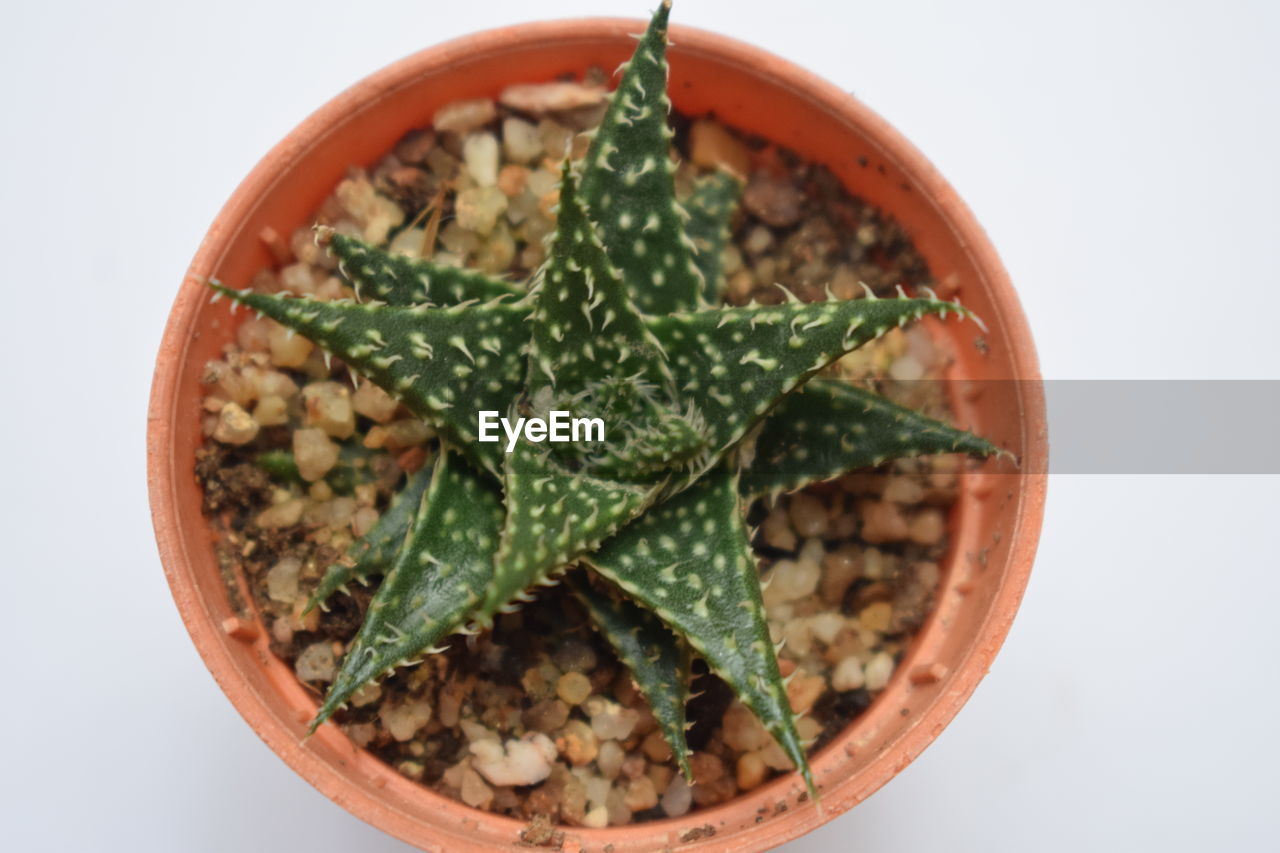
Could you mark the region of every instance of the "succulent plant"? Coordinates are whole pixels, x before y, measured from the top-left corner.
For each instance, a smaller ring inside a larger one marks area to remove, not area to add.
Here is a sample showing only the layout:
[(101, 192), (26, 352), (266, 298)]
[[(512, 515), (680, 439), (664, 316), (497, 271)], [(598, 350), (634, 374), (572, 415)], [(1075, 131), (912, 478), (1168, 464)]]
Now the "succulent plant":
[[(925, 314), (968, 314), (960, 305), (933, 297), (842, 300), (722, 307), (720, 260), (740, 187), (724, 173), (703, 178), (684, 209), (675, 198), (666, 62), (668, 3), (662, 4), (635, 48), (582, 163), (563, 165), (557, 220), (546, 261), (526, 286), (389, 252), (325, 228), (317, 237), (336, 258), (356, 298), (329, 302), (213, 286), (222, 293), (304, 335), (434, 426), (442, 444), (431, 469), (413, 475), (371, 532), (321, 582), (313, 606), (351, 582), (384, 576), (311, 728), (315, 729), (369, 682), (435, 651), (450, 635), (487, 628), (496, 614), (530, 599), (530, 589), (564, 579), (633, 675), (687, 777), (686, 712), (692, 658), (700, 657), (763, 723), (817, 795), (767, 626), (744, 507), (752, 501), (893, 458), (932, 453), (992, 454), (996, 448), (979, 438), (843, 383), (814, 377), (844, 353)], [(604, 434), (578, 442), (534, 441), (528, 431), (508, 443), (478, 441), (479, 411), (500, 412), (511, 420), (559, 411), (601, 419)]]

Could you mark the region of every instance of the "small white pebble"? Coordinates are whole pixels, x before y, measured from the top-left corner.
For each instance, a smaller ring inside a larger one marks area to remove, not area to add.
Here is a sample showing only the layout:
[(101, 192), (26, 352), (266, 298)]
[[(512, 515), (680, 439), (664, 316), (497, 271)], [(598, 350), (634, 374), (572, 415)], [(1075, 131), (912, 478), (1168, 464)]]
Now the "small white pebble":
[(847, 657), (838, 664), (832, 674), (832, 687), (838, 691), (846, 691), (858, 689), (864, 685), (865, 681), (862, 665), (855, 657)]
[(766, 518), (762, 526), (762, 530), (765, 541), (769, 546), (786, 551), (793, 551), (797, 542), (796, 534), (792, 529), (788, 514), (781, 506), (776, 506)]
[(602, 829), (608, 825), (608, 812), (606, 806), (602, 804), (593, 808), (586, 813), (582, 820), (582, 826), (589, 828)]
[(299, 590), (299, 574), (302, 567), (301, 561), (294, 557), (285, 557), (279, 561), (268, 571), (266, 576), (268, 595), (271, 600), (286, 604), (291, 604), (297, 599)]
[(495, 186), (480, 186), (469, 188), (458, 193), (455, 202), (456, 225), (460, 228), (481, 235), (488, 235), (494, 228), (500, 215), (505, 211), (508, 203), (506, 195)]
[(812, 636), (825, 645), (830, 645), (844, 626), (845, 620), (841, 614), (833, 611), (828, 611), (816, 614), (808, 619)]
[(625, 740), (631, 733), (639, 719), (638, 712), (602, 698), (594, 698), (588, 702), (587, 711), (591, 719), (592, 730), (600, 740)]
[(323, 641), (307, 646), (295, 661), (295, 671), (299, 679), (303, 681), (331, 681), (336, 673), (336, 662), (331, 642)]
[(895, 665), (892, 656), (885, 652), (880, 652), (873, 656), (865, 668), (865, 687), (872, 691), (879, 690), (885, 687), (889, 681)]
[(664, 813), (669, 817), (677, 817), (682, 816), (690, 810), (692, 803), (692, 789), (680, 774), (673, 776), (662, 797), (660, 803)]
[(259, 431), (259, 425), (255, 419), (240, 406), (231, 401), (222, 407), (213, 434), (214, 439), (224, 444), (243, 445), (254, 439)]
[(352, 403), (351, 392), (346, 384), (330, 381), (310, 383), (302, 389), (307, 425), (321, 429), (328, 435), (334, 438), (343, 439), (350, 437), (355, 429), (355, 411)]
[(357, 537), (362, 537), (368, 533), (376, 523), (379, 517), (378, 511), (371, 507), (362, 507), (354, 513), (351, 519), (351, 526), (352, 534)]
[[(425, 228), (404, 228), (393, 237), (387, 249), (393, 254), (413, 258), (420, 257), (425, 239)], [(372, 385), (372, 383), (363, 383), (362, 387), (366, 385)]]
[(495, 741), (483, 740), (474, 742), (469, 746), (473, 754), (472, 765), (492, 784), (501, 786), (538, 784), (550, 776), (556, 754), (555, 746), (544, 733), (529, 733), (519, 740), (512, 739), (501, 745)]
[(780, 560), (774, 566), (771, 572), (769, 585), (765, 592), (766, 601), (788, 602), (805, 597), (815, 590), (821, 577), (821, 568), (817, 562), (809, 561)]
[(462, 718), (459, 723), (464, 735), (469, 743), (475, 743), (484, 740), (488, 740), (496, 742), (501, 742), (497, 733), (483, 725), (468, 718)]
[(268, 331), (268, 338), (271, 360), (272, 364), (279, 367), (296, 368), (303, 366), (314, 348), (313, 344), (305, 336), (298, 334), (290, 334), (289, 330), (273, 322)]
[(400, 404), (384, 390), (372, 382), (361, 382), (351, 398), (351, 405), (354, 411), (378, 423), (385, 423), (390, 422)]
[(431, 720), (432, 708), (425, 700), (412, 698), (400, 703), (383, 703), (379, 714), (383, 725), (395, 740), (402, 742), (410, 740), (424, 726)]
[(301, 498), (291, 498), (274, 505), (259, 513), (255, 520), (256, 525), (261, 528), (270, 529), (289, 527), (297, 524), (307, 506), (307, 502)]
[(597, 767), (603, 776), (609, 779), (616, 779), (620, 771), (626, 756), (625, 752), (616, 740), (608, 740), (600, 745), (596, 760)]
[(497, 184), (499, 161), (499, 146), (496, 138), (491, 133), (480, 133), (467, 136), (463, 146), (463, 156), (468, 172), (479, 187), (491, 187)]
[(583, 786), (588, 803), (592, 807), (604, 805), (612, 788), (612, 781), (598, 775), (582, 772), (579, 776)]
[(462, 773), (462, 783), (460, 787), (460, 796), (463, 802), (474, 808), (485, 808), (493, 801), (494, 793), (475, 770), (468, 768)]
[(285, 399), (277, 395), (268, 395), (260, 398), (253, 411), (253, 417), (259, 426), (279, 426), (288, 422), (287, 405)]
[(508, 159), (517, 163), (531, 163), (543, 155), (542, 140), (535, 125), (516, 117), (508, 117), (503, 122), (502, 127), (504, 151)]
[(301, 477), (308, 482), (318, 480), (330, 471), (337, 462), (339, 455), (339, 448), (321, 428), (302, 428), (294, 431), (292, 438), (293, 453)]

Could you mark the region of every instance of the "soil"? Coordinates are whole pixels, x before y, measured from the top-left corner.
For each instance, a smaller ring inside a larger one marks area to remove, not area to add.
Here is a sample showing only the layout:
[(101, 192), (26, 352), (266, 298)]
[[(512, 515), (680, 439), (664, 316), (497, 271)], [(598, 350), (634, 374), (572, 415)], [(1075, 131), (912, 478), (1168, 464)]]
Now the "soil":
[[(557, 823), (600, 826), (675, 816), (729, 799), (788, 769), (785, 757), (720, 680), (700, 669), (689, 709), (696, 784), (685, 784), (629, 675), (571, 597), (552, 588), (481, 636), (454, 639), (450, 648), (361, 692), (335, 720), (355, 741), (408, 777), (470, 805), (530, 820), (528, 844), (555, 844)], [(354, 388), (348, 370), (264, 319), (248, 318), (223, 356), (206, 369), (206, 446), (196, 464), (232, 601), (247, 619), (261, 613), (277, 653), (320, 698), (363, 618), (373, 590), (356, 585), (303, 617), (302, 608), (324, 572), (376, 519), (407, 471), (429, 464), (436, 443), (429, 429), (365, 382)], [(961, 459), (944, 456), (898, 462), (840, 478), (750, 508), (773, 638), (787, 641), (779, 657), (802, 732), (817, 751), (872, 703), (932, 606)], [(558, 111), (551, 92), (522, 91), (520, 98), (453, 103), (435, 114), (435, 127), (411, 132), (371, 170), (354, 169), (316, 213), (314, 220), (403, 252), (523, 278), (542, 262), (560, 152), (586, 150), (582, 132), (598, 122), (601, 110), (587, 91), (604, 81), (595, 71), (580, 83), (586, 105)], [(717, 163), (749, 164), (750, 177), (725, 258), (728, 303), (781, 301), (780, 282), (802, 299), (859, 297), (864, 283), (877, 293), (937, 285), (901, 228), (844, 190), (831, 174), (759, 139), (743, 138), (705, 118), (696, 124), (676, 115), (679, 192), (687, 192), (694, 176)], [(945, 367), (925, 331), (900, 329), (841, 360), (832, 371), (936, 417), (948, 416), (936, 378)], [(350, 293), (306, 228), (289, 238), (263, 233), (278, 263), (255, 277), (254, 288), (337, 299)], [(473, 742), (537, 732), (556, 748), (545, 782), (519, 787), (495, 785), (471, 764)], [(258, 456), (271, 450), (294, 450), (301, 476), (264, 471)], [(240, 600), (237, 572), (247, 579), (253, 604)]]

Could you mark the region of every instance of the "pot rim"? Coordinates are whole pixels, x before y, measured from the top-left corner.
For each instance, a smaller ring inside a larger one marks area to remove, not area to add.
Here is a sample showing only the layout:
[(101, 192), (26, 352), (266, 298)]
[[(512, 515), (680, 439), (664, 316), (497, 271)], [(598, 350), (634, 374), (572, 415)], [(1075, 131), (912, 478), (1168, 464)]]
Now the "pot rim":
[[(671, 40), (680, 52), (709, 56), (726, 65), (779, 80), (795, 97), (807, 100), (874, 140), (929, 200), (982, 275), (993, 299), (1004, 307), (991, 336), (1008, 342), (1018, 373), (1021, 425), (1025, 450), (1022, 480), (1007, 568), (985, 620), (942, 695), (865, 770), (824, 789), (821, 807), (796, 807), (804, 798), (795, 773), (787, 774), (722, 804), (675, 818), (597, 830), (557, 826), (566, 832), (566, 850), (647, 842), (660, 846), (677, 843), (680, 833), (705, 824), (743, 826), (766, 804), (790, 802), (788, 812), (745, 830), (689, 843), (684, 849), (766, 849), (798, 837), (864, 800), (913, 760), (954, 717), (988, 669), (1008, 631), (1026, 585), (1038, 541), (1047, 484), (1044, 461), (1047, 456), (1043, 394), (1034, 346), (1011, 282), (981, 227), (947, 182), (916, 148), (869, 108), (841, 89), (792, 63), (746, 43), (695, 28), (671, 26)], [(174, 413), (181, 401), (180, 376), (196, 313), (205, 295), (201, 284), (240, 222), (277, 181), (280, 163), (323, 143), (348, 115), (406, 85), (429, 70), (473, 54), (498, 53), (531, 43), (560, 48), (643, 30), (644, 21), (621, 18), (577, 18), (502, 27), (450, 40), (401, 59), (350, 87), (308, 117), (256, 165), (219, 212), (199, 248), (171, 310), (156, 364), (148, 420), (148, 483), (154, 527), (165, 573), (184, 623), (208, 669), (239, 712), (266, 744), (318, 790), (363, 820), (414, 845), (453, 843), (482, 850), (482, 837), (502, 835), (514, 841), (527, 822), (476, 810), (391, 773), (385, 785), (432, 799), (431, 809), (447, 814), (453, 827), (433, 826), (439, 835), (432, 838), (418, 818), (356, 785), (297, 739), (293, 726), (270, 711), (245, 684), (245, 675), (228, 650), (232, 640), (194, 584), (187, 542), (180, 536), (176, 501), (182, 475), (171, 453)], [(856, 722), (814, 758), (814, 769), (847, 761), (839, 747)], [(315, 739), (346, 738), (329, 724)], [(360, 749), (357, 755), (386, 767)]]

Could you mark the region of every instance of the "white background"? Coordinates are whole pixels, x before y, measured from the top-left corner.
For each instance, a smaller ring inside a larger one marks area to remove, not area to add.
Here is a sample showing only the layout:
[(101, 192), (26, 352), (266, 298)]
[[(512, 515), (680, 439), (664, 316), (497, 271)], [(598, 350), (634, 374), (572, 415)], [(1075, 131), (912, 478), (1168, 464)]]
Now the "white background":
[[(152, 363), (170, 302), (204, 230), (240, 178), (291, 127), (343, 87), (406, 53), (467, 31), (538, 17), (646, 14), (646, 0), (403, 2), (4, 3), (0, 124), (0, 330), (3, 562), (0, 566), (0, 825), (7, 850), (394, 851), (407, 849), (323, 799), (256, 740), (205, 672), (172, 607), (150, 532), (144, 484), (145, 410)], [(1280, 3), (714, 2), (679, 0), (673, 18), (755, 42), (854, 90), (933, 158), (988, 228), (1020, 291), (1048, 378), (1279, 378)], [(794, 851), (1275, 849), (1278, 764), (1275, 516), (1280, 507), (1278, 478), (1058, 477), (1053, 480), (1039, 559), (1020, 616), (988, 679), (934, 746), (868, 803), (788, 848)]]

